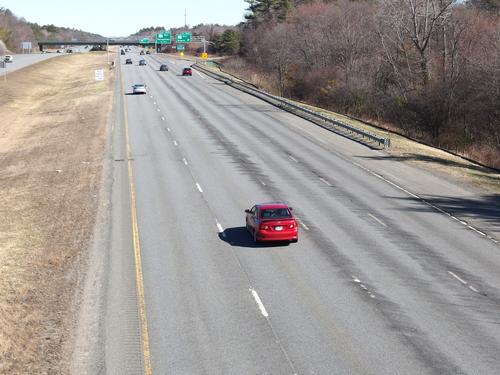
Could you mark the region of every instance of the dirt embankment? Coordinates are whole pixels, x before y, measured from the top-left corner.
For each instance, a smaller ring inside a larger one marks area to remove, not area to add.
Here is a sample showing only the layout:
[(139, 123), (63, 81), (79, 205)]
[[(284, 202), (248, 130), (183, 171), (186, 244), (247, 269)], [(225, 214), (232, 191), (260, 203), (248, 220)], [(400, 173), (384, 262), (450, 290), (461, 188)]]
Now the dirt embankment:
[[(106, 69), (106, 55), (101, 52), (58, 57), (7, 75), (7, 84), (0, 80), (0, 113), (1, 117), (0, 128), (0, 374), (58, 374), (67, 372), (69, 357), (64, 351), (71, 342), (74, 314), (76, 310), (75, 295), (81, 280), (81, 267), (85, 265), (86, 251), (92, 232), (96, 212), (106, 138), (107, 119), (111, 109), (114, 73)], [(94, 78), (94, 69), (105, 69), (105, 80), (96, 82)]]

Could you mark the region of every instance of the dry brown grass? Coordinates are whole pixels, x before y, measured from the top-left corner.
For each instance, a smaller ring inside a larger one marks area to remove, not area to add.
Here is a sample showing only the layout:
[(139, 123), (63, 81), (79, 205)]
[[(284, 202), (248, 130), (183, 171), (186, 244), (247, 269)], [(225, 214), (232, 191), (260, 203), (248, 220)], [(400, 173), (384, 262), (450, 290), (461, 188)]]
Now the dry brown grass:
[(106, 55), (92, 53), (57, 57), (9, 74), (7, 84), (0, 82), (0, 91), (9, 93), (0, 97), (0, 219), (0, 374), (57, 374), (67, 372), (67, 359), (64, 353), (65, 346), (71, 339), (72, 312), (78, 272), (79, 259), (83, 259), (92, 230), (96, 209), (102, 164), (107, 117), (111, 107), (113, 74), (106, 70), (104, 82), (94, 82), (94, 69), (106, 68)]

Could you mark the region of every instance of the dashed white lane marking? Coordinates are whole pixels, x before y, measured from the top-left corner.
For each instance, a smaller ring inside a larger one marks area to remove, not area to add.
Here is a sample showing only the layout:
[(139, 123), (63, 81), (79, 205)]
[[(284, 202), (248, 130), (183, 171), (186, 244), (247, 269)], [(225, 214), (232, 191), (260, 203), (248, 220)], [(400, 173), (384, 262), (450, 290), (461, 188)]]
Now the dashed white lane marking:
[(161, 119), (163, 121), (165, 121), (165, 117), (162, 116)]
[(150, 96), (151, 100), (153, 97), (151, 94)]
[(175, 146), (178, 146), (178, 144), (176, 140), (174, 140), (173, 143)]
[(203, 79), (205, 80), (207, 78), (203, 77), (205, 76), (203, 75), (199, 72), (195, 70), (194, 70), (198, 75), (199, 76)]
[(170, 132), (171, 132), (171, 130), (168, 126), (167, 128), (167, 131)]
[(374, 294), (375, 293), (372, 293), (366, 285), (362, 283), (360, 279), (355, 276), (351, 275), (353, 276), (351, 276), (354, 282), (359, 285), (360, 288), (364, 291), (372, 298), (376, 298)]
[(330, 187), (334, 186), (333, 185), (321, 177), (319, 179), (325, 184)]
[(201, 192), (199, 193), (203, 193), (203, 191), (201, 187), (198, 183), (196, 183), (197, 189)]
[(385, 227), (387, 227), (387, 225), (379, 219), (373, 215), (369, 213), (368, 212), (368, 216), (369, 216), (379, 223), (380, 224)]
[(258, 294), (253, 288), (249, 288), (249, 290), (251, 293), (255, 301), (259, 308), (262, 315), (267, 318), (269, 316)]
[(187, 160), (185, 159), (187, 158), (183, 158), (182, 160), (185, 165), (187, 166), (188, 164)]
[(432, 208), (441, 213), (449, 217), (458, 222), (477, 233), (485, 237), (489, 240), (498, 245), (500, 242), (491, 236), (475, 228), (452, 214), (429, 202), (423, 198), (413, 193), (373, 171), (356, 162), (345, 159), (343, 159), (360, 168), (374, 176), (380, 179), (394, 187), (399, 190), (417, 199)]
[(220, 223), (218, 221), (216, 224), (220, 234), (222, 234), (223, 237), (226, 237), (226, 234), (224, 233), (224, 229)]
[(476, 293), (477, 293), (481, 294), (478, 289), (477, 289), (473, 286), (472, 285), (468, 285), (468, 282), (464, 280), (457, 275), (453, 272), (452, 271), (448, 271), (448, 273), (456, 279), (462, 284), (468, 286), (469, 289)]
[(156, 105), (158, 103), (155, 102), (152, 104)]
[(305, 230), (309, 230), (309, 227), (305, 224), (303, 223), (301, 219), (297, 218), (296, 218), (299, 223)]
[(449, 274), (455, 278), (464, 285), (468, 284), (467, 283), (466, 281), (462, 279), (457, 275), (454, 273), (450, 271), (448, 271)]
[(259, 182), (264, 186), (266, 186), (266, 183), (263, 181), (259, 179)]
[(157, 108), (157, 111), (160, 112), (160, 110), (161, 109)]
[(297, 163), (298, 163), (298, 160), (291, 155), (288, 155), (291, 160)]

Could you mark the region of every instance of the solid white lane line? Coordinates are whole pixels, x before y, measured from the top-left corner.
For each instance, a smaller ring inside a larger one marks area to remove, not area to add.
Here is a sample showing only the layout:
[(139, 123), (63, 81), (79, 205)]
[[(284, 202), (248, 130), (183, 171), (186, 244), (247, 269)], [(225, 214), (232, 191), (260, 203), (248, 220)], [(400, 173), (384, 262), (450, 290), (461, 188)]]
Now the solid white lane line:
[(330, 187), (334, 186), (327, 181), (321, 177), (319, 179), (325, 184)]
[(452, 214), (429, 202), (425, 199), (413, 193), (393, 182), (385, 178), (379, 174), (360, 164), (356, 162), (343, 158), (343, 159), (360, 168), (389, 184), (399, 190), (415, 198), (436, 210), (437, 211), (459, 222), (463, 225), (477, 233), (485, 237), (496, 244), (499, 244), (500, 242), (495, 239), (491, 236), (475, 228)]
[(379, 223), (380, 224), (385, 227), (387, 227), (387, 225), (379, 219), (373, 215), (369, 213), (368, 212), (368, 216), (369, 216)]
[(288, 155), (290, 159), (297, 163), (298, 163), (298, 160), (291, 155)]
[(173, 143), (175, 146), (178, 146), (178, 144), (176, 140), (174, 140)]
[(460, 282), (465, 285), (468, 283), (466, 281), (462, 279), (454, 273), (450, 271), (448, 271), (449, 274), (455, 278)]
[(187, 165), (188, 165), (188, 163), (186, 159), (187, 158), (184, 158), (182, 159), (184, 164)]
[(483, 232), (469, 225), (467, 225), (468, 228), (483, 236), (485, 236), (487, 235)]
[(253, 288), (250, 288), (249, 291), (251, 292), (254, 299), (260, 310), (262, 315), (267, 318), (269, 316), (258, 294)]
[(203, 191), (201, 187), (198, 183), (196, 183), (197, 189), (201, 192), (199, 193), (203, 193)]

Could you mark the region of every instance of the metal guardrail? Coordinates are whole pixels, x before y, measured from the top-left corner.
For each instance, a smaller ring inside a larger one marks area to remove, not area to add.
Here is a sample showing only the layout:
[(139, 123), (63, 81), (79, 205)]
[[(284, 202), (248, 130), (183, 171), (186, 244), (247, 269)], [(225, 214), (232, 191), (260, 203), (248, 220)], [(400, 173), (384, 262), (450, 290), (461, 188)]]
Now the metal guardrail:
[[(390, 147), (390, 138), (381, 137), (348, 124), (341, 121), (322, 114), (300, 105), (287, 99), (277, 96), (275, 96), (244, 83), (236, 81), (230, 78), (207, 69), (197, 64), (192, 64), (193, 67), (216, 79), (240, 90), (262, 99), (272, 104), (297, 115), (315, 123), (327, 129), (338, 133), (345, 136), (352, 135), (348, 138), (354, 138), (353, 135), (370, 140), (385, 148)], [(339, 133), (339, 128), (343, 131)]]

